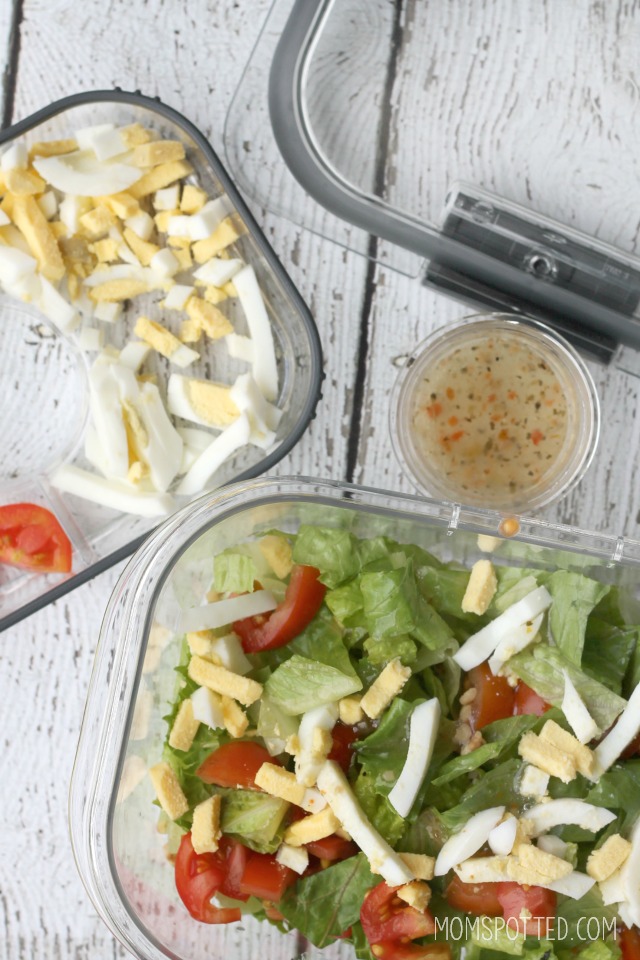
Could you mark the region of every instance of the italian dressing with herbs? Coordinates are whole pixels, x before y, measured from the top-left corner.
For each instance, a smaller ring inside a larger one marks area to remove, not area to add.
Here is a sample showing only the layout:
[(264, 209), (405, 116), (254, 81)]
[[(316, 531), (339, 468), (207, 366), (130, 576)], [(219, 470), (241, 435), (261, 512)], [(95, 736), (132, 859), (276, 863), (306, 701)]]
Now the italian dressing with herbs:
[(417, 451), (461, 497), (470, 492), (486, 491), (487, 502), (495, 502), (503, 495), (511, 496), (519, 489), (537, 485), (555, 470), (566, 440), (571, 398), (548, 359), (517, 336), (497, 334), (460, 345), (425, 372), (415, 393), (411, 426)]

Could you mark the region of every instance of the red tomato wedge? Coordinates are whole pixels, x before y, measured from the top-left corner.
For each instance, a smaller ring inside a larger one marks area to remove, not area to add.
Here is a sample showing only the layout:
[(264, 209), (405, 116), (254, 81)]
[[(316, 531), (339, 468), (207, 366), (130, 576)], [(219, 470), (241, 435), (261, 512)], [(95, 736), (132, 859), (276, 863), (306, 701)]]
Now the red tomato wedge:
[(322, 839), (310, 842), (305, 845), (308, 852), (312, 855), (320, 859), (328, 861), (338, 861), (354, 856), (358, 853), (358, 846), (352, 841), (346, 840), (335, 833)]
[(513, 715), (515, 692), (504, 677), (493, 675), (487, 663), (483, 662), (468, 673), (466, 686), (476, 689), (476, 695), (471, 704), (470, 724), (473, 731), (482, 729), (487, 724)]
[[(526, 935), (534, 936), (540, 939), (548, 938), (551, 932), (550, 920), (556, 916), (557, 896), (553, 891), (537, 886), (523, 886), (514, 882), (501, 882), (496, 885), (496, 895), (502, 906), (504, 918), (509, 926)], [(520, 919), (522, 910), (528, 910), (532, 918), (525, 920)]]
[(284, 599), (273, 612), (236, 621), (233, 625), (234, 632), (239, 636), (245, 653), (255, 653), (281, 647), (297, 637), (313, 619), (319, 610), (326, 592), (326, 586), (319, 581), (319, 571), (314, 567), (303, 565), (295, 565), (292, 571)]
[(196, 771), (196, 775), (206, 783), (213, 784), (224, 787), (233, 787), (247, 789), (256, 789), (255, 777), (262, 764), (266, 762), (278, 764), (278, 760), (271, 756), (265, 748), (253, 741), (233, 741), (222, 745), (211, 753), (203, 762)]
[(371, 953), (379, 960), (450, 960), (452, 955), (449, 946), (443, 943), (432, 943), (421, 946), (410, 942), (390, 941), (384, 941), (371, 945)]
[(349, 769), (353, 752), (353, 742), (358, 739), (358, 733), (355, 727), (344, 724), (339, 720), (334, 726), (332, 732), (332, 746), (327, 758), (336, 761), (346, 774)]
[(286, 889), (296, 881), (297, 875), (293, 870), (277, 862), (274, 855), (250, 852), (240, 882), (240, 888), (243, 894), (253, 896), (276, 903), (280, 901)]
[(483, 915), (495, 917), (503, 916), (502, 904), (498, 898), (495, 883), (465, 883), (455, 874), (446, 889), (445, 896), (448, 903), (456, 909), (476, 915)]
[(219, 853), (195, 854), (191, 840), (191, 834), (187, 833), (182, 838), (175, 862), (175, 880), (178, 893), (185, 906), (193, 918), (204, 923), (217, 924), (231, 923), (240, 919), (241, 913), (239, 908), (219, 908), (212, 905), (210, 900), (220, 888), (224, 880), (225, 873), (223, 856)]
[(630, 928), (624, 927), (620, 930), (617, 941), (622, 951), (622, 960), (640, 960), (640, 932), (636, 927)]
[(220, 849), (225, 855), (225, 877), (220, 888), (221, 893), (232, 898), (244, 901), (248, 900), (248, 895), (242, 893), (240, 885), (250, 851), (247, 847), (236, 841), (223, 837), (220, 843)]
[(407, 904), (396, 896), (396, 889), (382, 882), (367, 892), (361, 908), (360, 919), (366, 937), (370, 944), (380, 944), (384, 942), (405, 939), (411, 940), (432, 934), (435, 930), (435, 921), (429, 910), (421, 912)]
[(530, 687), (521, 680), (516, 688), (513, 713), (517, 715), (532, 714), (530, 715), (542, 716), (547, 710), (551, 709), (551, 705), (545, 701)]
[(72, 550), (70, 541), (55, 516), (48, 509), (35, 504), (23, 503), (0, 506), (0, 562), (26, 569), (43, 573), (61, 573), (70, 571), (72, 563)]

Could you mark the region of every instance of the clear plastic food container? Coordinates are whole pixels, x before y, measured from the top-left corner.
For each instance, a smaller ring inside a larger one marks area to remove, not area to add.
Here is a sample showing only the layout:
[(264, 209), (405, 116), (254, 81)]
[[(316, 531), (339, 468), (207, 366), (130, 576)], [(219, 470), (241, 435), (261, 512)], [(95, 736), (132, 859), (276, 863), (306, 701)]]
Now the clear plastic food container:
[[(179, 611), (198, 602), (211, 577), (212, 555), (275, 527), (294, 533), (303, 522), (345, 529), (364, 537), (383, 535), (422, 546), (443, 559), (471, 565), (480, 555), (477, 534), (499, 535), (501, 517), (496, 513), (357, 487), (311, 480), (266, 478), (232, 486), (206, 496), (175, 515), (150, 536), (126, 568), (112, 596), (101, 632), (71, 786), (70, 821), (73, 847), (79, 871), (95, 907), (114, 934), (135, 956), (149, 960), (164, 957), (185, 960), (268, 957), (353, 958), (352, 947), (340, 944), (319, 952), (295, 933), (281, 934), (276, 928), (246, 916), (240, 923), (217, 927), (193, 921), (176, 894), (173, 872), (162, 849), (166, 838), (157, 831), (159, 811), (146, 769), (159, 760), (166, 731), (164, 716), (174, 695), (180, 639), (175, 632)], [(532, 566), (544, 569), (567, 567), (618, 585), (637, 599), (640, 567), (640, 543), (521, 518), (517, 537), (504, 539), (493, 555), (494, 563)]]
[[(116, 323), (83, 314), (81, 326), (66, 335), (32, 303), (0, 295), (0, 385), (2, 390), (4, 455), (0, 478), (0, 504), (27, 502), (42, 505), (54, 513), (72, 542), (73, 564), (70, 574), (32, 574), (3, 564), (0, 568), (0, 629), (5, 628), (131, 553), (162, 517), (137, 517), (56, 489), (51, 477), (61, 464), (92, 470), (84, 451), (89, 402), (88, 370), (98, 354), (83, 342), (84, 326), (114, 350), (120, 350), (132, 335), (135, 320), (141, 313), (177, 332), (180, 313), (162, 308), (163, 290), (157, 288), (125, 301), (123, 313)], [(192, 171), (181, 179), (202, 188), (210, 200), (224, 196), (238, 233), (227, 252), (253, 267), (267, 311), (275, 345), (278, 386), (277, 406), (283, 411), (273, 442), (266, 448), (245, 443), (211, 478), (211, 486), (252, 477), (272, 468), (297, 442), (313, 415), (320, 393), (322, 354), (315, 324), (304, 302), (205, 137), (180, 113), (152, 98), (117, 90), (81, 93), (55, 102), (2, 132), (0, 142), (2, 153), (15, 143), (31, 148), (38, 142), (67, 140), (80, 130), (102, 124), (141, 124), (162, 138), (181, 142)], [(250, 367), (218, 340), (202, 338), (199, 359), (183, 370), (172, 366), (173, 372), (230, 384)], [(171, 368), (164, 357), (153, 351), (140, 370), (156, 380), (163, 397)], [(229, 298), (219, 307), (241, 337), (249, 333), (246, 317), (237, 299)], [(178, 284), (192, 284), (196, 263), (176, 274)], [(176, 495), (176, 509), (193, 497)], [(175, 481), (168, 491), (173, 496)]]

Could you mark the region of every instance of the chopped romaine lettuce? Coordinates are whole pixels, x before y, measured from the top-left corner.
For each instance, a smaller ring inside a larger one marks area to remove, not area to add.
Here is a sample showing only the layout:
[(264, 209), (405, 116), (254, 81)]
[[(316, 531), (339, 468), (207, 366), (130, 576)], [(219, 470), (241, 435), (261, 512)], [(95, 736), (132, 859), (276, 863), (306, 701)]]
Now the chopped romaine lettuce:
[(286, 714), (296, 716), (322, 705), (350, 695), (362, 689), (362, 683), (354, 671), (347, 675), (336, 668), (312, 659), (294, 654), (271, 674), (265, 685), (265, 691), (274, 704)]
[(361, 853), (356, 856), (330, 866), (326, 869), (301, 879), (286, 894), (279, 905), (279, 909), (287, 920), (319, 949), (331, 944), (359, 919), (361, 906), (366, 892), (380, 880), (371, 873), (366, 857)]
[(224, 552), (214, 558), (214, 587), (216, 591), (223, 593), (230, 592), (239, 593), (252, 592), (257, 575), (256, 567), (253, 559), (247, 555), (231, 552)]
[(551, 574), (546, 583), (547, 588), (553, 599), (548, 616), (549, 629), (553, 641), (566, 659), (580, 667), (588, 616), (593, 609), (609, 591), (608, 586), (577, 573), (564, 570), (558, 570)]
[(486, 916), (479, 916), (473, 924), (471, 938), (471, 942), (484, 950), (493, 950), (499, 953), (514, 956), (522, 956), (526, 940), (525, 935), (514, 930), (507, 930), (502, 918), (498, 918)]
[(274, 852), (281, 843), (281, 826), (289, 805), (286, 801), (257, 791), (234, 789), (218, 790), (223, 795), (221, 825), (224, 834), (232, 836), (252, 849), (262, 853)]
[(302, 525), (298, 532), (293, 550), (293, 558), (296, 563), (310, 565), (320, 570), (320, 581), (332, 589), (351, 579), (358, 574), (361, 564), (356, 539), (346, 530), (316, 526)]

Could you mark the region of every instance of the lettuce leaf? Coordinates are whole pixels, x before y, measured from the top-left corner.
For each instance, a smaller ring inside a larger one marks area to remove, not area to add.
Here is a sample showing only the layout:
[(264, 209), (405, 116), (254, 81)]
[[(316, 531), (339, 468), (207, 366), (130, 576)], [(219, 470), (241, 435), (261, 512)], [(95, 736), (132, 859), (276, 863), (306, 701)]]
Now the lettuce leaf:
[(272, 853), (277, 849), (281, 842), (283, 830), (283, 821), (289, 806), (288, 802), (266, 794), (250, 790), (231, 789), (217, 791), (223, 795), (221, 826), (223, 833), (234, 837), (257, 852)]
[(358, 580), (353, 580), (327, 592), (325, 596), (325, 602), (337, 620), (343, 624), (348, 621), (363, 610), (363, 599)]
[(364, 613), (370, 635), (376, 639), (391, 638), (409, 634), (416, 626), (416, 613), (418, 602), (418, 594), (412, 564), (408, 563), (402, 568), (363, 573), (360, 579), (360, 587), (363, 600)]
[(609, 591), (609, 586), (574, 572), (565, 570), (557, 570), (548, 578), (546, 586), (553, 599), (548, 616), (548, 625), (554, 642), (565, 658), (580, 667), (588, 617), (593, 609)]
[(598, 921), (601, 931), (604, 927), (613, 930), (612, 924), (617, 915), (617, 905), (603, 906), (602, 897), (596, 885), (578, 900), (568, 898), (558, 905), (557, 914), (557, 922), (563, 935), (561, 940), (562, 948), (572, 947), (583, 945), (588, 931), (587, 922), (592, 917)]
[(252, 558), (248, 555), (231, 552), (224, 552), (214, 557), (214, 587), (216, 591), (241, 593), (253, 591), (257, 572), (256, 566)]
[(517, 790), (516, 785), (522, 765), (521, 761), (514, 758), (498, 765), (470, 785), (460, 803), (449, 809), (440, 812), (442, 821), (447, 829), (453, 833), (460, 829), (472, 815), (486, 808), (503, 804), (513, 810), (522, 808), (525, 800)]
[(603, 684), (592, 678), (564, 656), (558, 649), (545, 643), (541, 643), (511, 658), (509, 662), (510, 669), (538, 693), (544, 700), (560, 707), (564, 694), (563, 672), (565, 668), (587, 708), (601, 730), (605, 730), (609, 728), (626, 705), (626, 701), (620, 697)]
[(593, 678), (599, 680), (617, 694), (621, 694), (624, 678), (638, 643), (638, 629), (623, 630), (594, 616), (589, 616), (582, 659), (582, 669)]
[(265, 693), (282, 712), (291, 716), (299, 715), (317, 707), (345, 697), (362, 689), (362, 683), (353, 669), (348, 675), (335, 667), (295, 654), (271, 674), (265, 685)]
[(406, 821), (399, 816), (386, 797), (377, 792), (372, 778), (365, 770), (361, 771), (353, 786), (354, 793), (365, 815), (378, 832), (393, 846), (405, 832)]
[(286, 919), (317, 947), (322, 948), (331, 944), (348, 928), (359, 921), (360, 911), (365, 893), (381, 880), (372, 874), (365, 856), (361, 853), (302, 879), (289, 889), (277, 906)]
[(499, 759), (508, 750), (518, 743), (522, 735), (540, 725), (550, 717), (546, 714), (543, 722), (540, 718), (530, 715), (511, 717), (496, 721), (484, 727), (482, 733), (486, 742), (481, 746), (468, 754), (457, 756), (442, 766), (436, 778), (431, 781), (433, 786), (441, 786), (490, 762)]
[(384, 666), (392, 659), (399, 658), (404, 665), (411, 665), (415, 663), (417, 655), (417, 647), (415, 642), (408, 636), (389, 638), (378, 638), (368, 637), (363, 644), (364, 651), (370, 662), (377, 666)]
[(471, 942), (476, 946), (484, 950), (487, 949), (513, 956), (522, 956), (524, 950), (525, 940), (525, 935), (514, 931), (507, 932), (503, 919), (489, 916), (477, 916), (473, 925), (471, 935)]
[(482, 623), (476, 614), (466, 613), (462, 610), (462, 600), (464, 596), (470, 575), (468, 570), (438, 569), (431, 567), (423, 567), (417, 571), (417, 578), (420, 591), (424, 599), (441, 614), (449, 615), (461, 620), (474, 624), (477, 630)]
[(314, 566), (320, 570), (320, 580), (332, 590), (346, 581), (350, 580), (359, 573), (361, 564), (358, 548), (358, 541), (346, 530), (318, 526), (302, 525), (299, 529), (293, 550), (293, 562)]

